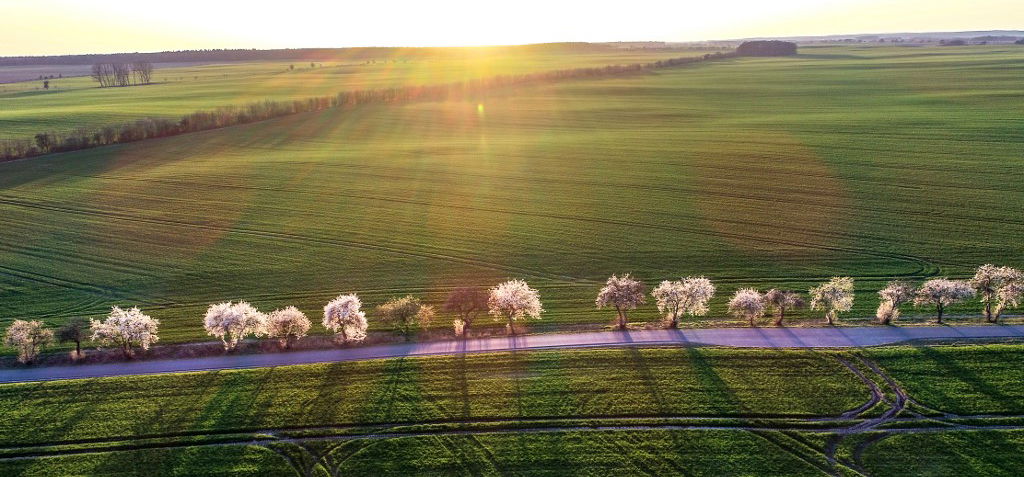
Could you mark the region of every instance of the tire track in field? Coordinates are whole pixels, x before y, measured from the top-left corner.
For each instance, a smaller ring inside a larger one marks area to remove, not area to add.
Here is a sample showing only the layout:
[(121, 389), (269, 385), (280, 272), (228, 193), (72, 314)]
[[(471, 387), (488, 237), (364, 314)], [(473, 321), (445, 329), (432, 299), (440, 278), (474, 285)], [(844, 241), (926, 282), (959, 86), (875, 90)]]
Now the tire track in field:
[[(226, 438), (208, 442), (172, 441), (140, 443), (137, 438), (104, 441), (93, 447), (77, 449), (46, 449), (66, 444), (54, 443), (25, 446), (9, 446), (1, 448), (4, 452), (0, 457), (0, 462), (15, 461), (45, 457), (76, 455), (135, 450), (244, 445), (254, 445), (267, 446), (272, 444), (287, 443), (300, 445), (307, 442), (351, 442), (367, 441), (371, 444), (392, 439), (415, 437), (466, 436), (579, 432), (666, 431), (726, 431), (749, 432), (756, 434), (809, 432), (814, 433), (854, 432), (847, 427), (801, 427), (793, 425), (794, 419), (786, 419), (790, 426), (732, 425), (657, 424), (596, 424), (594, 419), (570, 419), (560, 418), (555, 420), (565, 424), (549, 426), (523, 426), (489, 427), (477, 429), (389, 430), (385, 428), (361, 433), (352, 432), (303, 436), (280, 436), (274, 431), (263, 430), (244, 437)], [(890, 435), (949, 432), (963, 429), (926, 427), (867, 430), (873, 436), (882, 436), (877, 439), (873, 437), (864, 442), (873, 443)], [(981, 430), (1024, 430), (1024, 424), (1016, 425), (965, 425), (964, 429)], [(800, 459), (824, 471), (820, 463), (813, 463), (813, 457), (799, 452), (794, 453), (791, 447), (779, 444), (780, 449), (790, 453), (803, 455)], [(199, 437), (217, 435), (197, 433)], [(821, 422), (808, 419), (808, 424)], [(297, 428), (289, 431), (301, 431), (305, 429)]]

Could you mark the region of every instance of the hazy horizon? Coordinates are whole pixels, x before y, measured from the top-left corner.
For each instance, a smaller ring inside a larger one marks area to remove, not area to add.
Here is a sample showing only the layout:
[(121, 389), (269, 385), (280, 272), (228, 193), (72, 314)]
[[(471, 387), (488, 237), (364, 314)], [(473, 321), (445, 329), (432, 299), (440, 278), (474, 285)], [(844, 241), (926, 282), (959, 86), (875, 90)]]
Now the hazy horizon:
[(247, 5), (243, 7), (190, 0), (178, 1), (176, 9), (147, 8), (136, 3), (113, 1), (100, 4), (83, 4), (65, 0), (45, 0), (36, 2), (17, 2), (6, 7), (10, 38), (0, 48), (0, 56), (22, 56), (164, 51), (200, 49), (243, 49), (387, 47), (476, 46), (569, 42), (657, 41), (678, 42), (743, 38), (933, 32), (1016, 30), (1024, 23), (1024, 8), (1009, 0), (986, 0), (971, 2), (907, 0), (898, 2), (870, 0), (780, 0), (773, 2), (740, 1), (727, 5), (642, 0), (631, 4), (630, 9), (604, 7), (576, 1), (553, 4), (531, 0), (517, 3), (514, 7), (491, 6), (486, 8), (461, 0), (446, 0), (430, 4), (414, 3), (394, 5), (340, 5), (313, 0), (295, 0), (286, 8)]

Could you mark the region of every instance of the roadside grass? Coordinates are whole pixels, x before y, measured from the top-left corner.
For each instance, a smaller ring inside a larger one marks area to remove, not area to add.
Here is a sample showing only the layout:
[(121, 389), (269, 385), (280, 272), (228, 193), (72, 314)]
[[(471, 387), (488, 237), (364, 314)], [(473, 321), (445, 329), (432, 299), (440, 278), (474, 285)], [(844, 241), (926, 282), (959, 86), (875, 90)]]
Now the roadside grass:
[(31, 444), (85, 443), (91, 441), (260, 432), (267, 430), (297, 432), (349, 425), (362, 426), (380, 424), (396, 426), (486, 421), (514, 421), (547, 418), (706, 416), (729, 418), (786, 417), (837, 415), (868, 400), (863, 384), (828, 355), (809, 351), (651, 348), (530, 352), (401, 359), (259, 369), (0, 385), (0, 414), (8, 417), (0, 425), (0, 445), (20, 447)]
[[(259, 369), (0, 385), (0, 474), (23, 476), (79, 474), (243, 475), (520, 475), (677, 474), (694, 475), (857, 475), (853, 466), (863, 465), (870, 475), (1013, 475), (1019, 467), (1024, 431), (944, 429), (938, 421), (890, 422), (871, 432), (848, 435), (836, 449), (837, 467), (830, 466), (824, 454), (835, 429), (856, 424), (855, 419), (831, 419), (868, 401), (867, 387), (836, 358), (853, 361), (858, 353), (876, 362), (915, 399), (938, 410), (966, 413), (997, 412), (981, 403), (1003, 402), (1002, 411), (1011, 412), (1024, 402), (1015, 392), (1022, 371), (1014, 359), (1024, 348), (1019, 345), (931, 347), (932, 358), (922, 358), (922, 348), (907, 346), (852, 351), (754, 350), (719, 348), (658, 348), (561, 350), (400, 359)], [(945, 419), (951, 424), (1020, 426), (1020, 418)], [(907, 433), (907, 427), (929, 431)], [(951, 392), (936, 394), (945, 385)]]
[(965, 415), (991, 414), (1012, 415), (1024, 415), (1024, 380), (1016, 364), (1024, 350), (1020, 345), (988, 344), (983, 345), (895, 347), (862, 350), (866, 355), (877, 362), (921, 404), (947, 412)]
[[(612, 322), (613, 314), (592, 309), (593, 297), (608, 274), (630, 272), (648, 282), (705, 273), (720, 287), (706, 322), (732, 324), (724, 305), (734, 289), (747, 286), (804, 289), (835, 274), (857, 279), (857, 301), (845, 318), (863, 324), (878, 306), (875, 292), (891, 277), (966, 276), (979, 264), (993, 262), (1020, 266), (1016, 244), (1024, 229), (1018, 218), (1024, 199), (1015, 168), (1023, 138), (1019, 110), (1024, 106), (1011, 65), (1024, 63), (1024, 51), (981, 47), (960, 50), (824, 47), (793, 58), (731, 60), (638, 76), (526, 88), (476, 101), (379, 106), (302, 115), (222, 130), (0, 164), (0, 321), (32, 317), (56, 325), (75, 315), (100, 316), (112, 305), (139, 305), (160, 320), (163, 344), (205, 339), (199, 319), (208, 303), (245, 298), (265, 310), (293, 304), (315, 318), (330, 297), (356, 291), (370, 307), (409, 292), (439, 304), (454, 286), (489, 286), (509, 277), (524, 278), (540, 290), (547, 314), (528, 325), (539, 331)], [(949, 313), (977, 321), (978, 303), (954, 305)], [(633, 322), (658, 320), (653, 304), (630, 313)], [(819, 312), (793, 312), (792, 323), (820, 322)], [(908, 322), (922, 321), (932, 311), (907, 308)], [(384, 330), (370, 314), (371, 330)]]

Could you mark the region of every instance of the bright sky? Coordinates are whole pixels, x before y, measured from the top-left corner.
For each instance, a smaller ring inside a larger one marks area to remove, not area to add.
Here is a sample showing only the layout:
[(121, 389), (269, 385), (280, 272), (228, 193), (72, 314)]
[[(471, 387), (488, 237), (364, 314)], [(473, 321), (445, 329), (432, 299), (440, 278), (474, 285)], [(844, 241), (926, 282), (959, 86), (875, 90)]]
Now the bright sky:
[(0, 0), (0, 56), (174, 50), (212, 48), (281, 48), (371, 46), (438, 46), (515, 44), (563, 41), (680, 41), (767, 36), (1010, 29), (1024, 28), (1024, 0), (651, 0), (515, 0), (500, 2), (481, 0), (293, 0), (281, 1), (175, 0), (168, 2), (109, 0)]

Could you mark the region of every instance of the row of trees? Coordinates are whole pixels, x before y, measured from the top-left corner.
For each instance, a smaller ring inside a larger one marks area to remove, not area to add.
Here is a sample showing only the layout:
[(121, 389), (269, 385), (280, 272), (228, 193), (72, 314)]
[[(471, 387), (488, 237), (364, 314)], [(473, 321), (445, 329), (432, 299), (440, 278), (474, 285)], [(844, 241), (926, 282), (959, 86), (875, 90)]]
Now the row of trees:
[[(203, 318), (203, 325), (208, 334), (221, 340), (226, 351), (235, 351), (241, 341), (249, 337), (266, 337), (278, 340), (283, 348), (288, 349), (296, 341), (306, 336), (313, 325), (304, 313), (292, 305), (266, 314), (244, 301), (213, 304), (209, 306)], [(458, 336), (465, 336), (475, 317), (486, 310), (497, 319), (506, 323), (510, 334), (515, 334), (514, 323), (528, 317), (539, 318), (542, 312), (539, 293), (522, 280), (509, 280), (485, 292), (474, 288), (460, 288), (451, 293), (443, 308), (455, 314), (454, 327)], [(81, 342), (91, 340), (102, 346), (116, 346), (125, 358), (131, 358), (136, 348), (146, 350), (158, 340), (158, 322), (137, 308), (123, 309), (115, 306), (104, 321), (75, 319), (58, 329), (56, 334), (60, 342), (75, 342), (74, 358), (81, 358)], [(322, 325), (334, 335), (338, 343), (354, 343), (363, 341), (367, 335), (368, 322), (357, 294), (342, 294), (324, 305)], [(391, 327), (408, 341), (416, 327), (430, 327), (436, 314), (434, 307), (423, 303), (416, 297), (407, 296), (392, 299), (377, 307), (376, 313), (382, 323)], [(55, 333), (40, 321), (15, 320), (5, 333), (4, 344), (18, 349), (18, 360), (23, 363), (32, 363), (44, 347), (54, 343)]]
[[(947, 307), (979, 295), (983, 314), (988, 322), (997, 322), (1006, 308), (1019, 306), (1024, 298), (1024, 274), (1016, 268), (986, 264), (978, 268), (970, 280), (930, 279), (917, 286), (905, 280), (893, 280), (878, 292), (880, 303), (875, 316), (881, 324), (889, 324), (900, 316), (901, 307), (907, 304), (935, 307), (939, 324)], [(798, 291), (773, 288), (763, 293), (753, 287), (736, 290), (727, 305), (730, 314), (753, 325), (768, 313), (774, 316), (773, 325), (782, 326), (788, 312), (806, 307), (823, 312), (827, 324), (834, 324), (839, 314), (852, 310), (855, 296), (854, 280), (849, 277), (835, 277), (809, 289), (806, 297)], [(235, 351), (241, 341), (249, 337), (277, 339), (285, 350), (309, 333), (313, 322), (293, 305), (265, 313), (245, 301), (211, 304), (203, 318), (203, 327), (209, 335), (220, 339), (226, 351)], [(465, 337), (478, 317), (485, 312), (506, 325), (509, 334), (516, 334), (515, 322), (531, 318), (539, 319), (543, 311), (539, 293), (522, 280), (509, 280), (488, 290), (466, 287), (453, 290), (441, 308), (454, 316), (452, 324), (456, 336)], [(129, 359), (135, 348), (147, 349), (157, 341), (158, 322), (136, 308), (126, 309), (114, 307), (106, 320), (73, 320), (56, 331), (59, 341), (76, 343), (75, 357), (81, 357), (81, 341), (90, 339), (104, 346), (116, 346)], [(675, 328), (683, 316), (705, 316), (716, 291), (715, 285), (705, 276), (663, 281), (650, 293), (666, 327)], [(339, 295), (324, 306), (321, 324), (340, 343), (362, 342), (367, 336), (368, 321), (359, 297), (355, 293)], [(417, 328), (431, 328), (437, 316), (436, 307), (423, 303), (418, 297), (407, 296), (391, 299), (376, 308), (374, 316), (408, 341)], [(628, 274), (611, 276), (597, 294), (595, 304), (598, 309), (613, 308), (616, 313), (616, 328), (627, 329), (627, 313), (646, 303), (646, 284)], [(7, 330), (4, 343), (17, 348), (19, 361), (27, 363), (35, 359), (42, 348), (53, 342), (55, 334), (39, 321), (16, 320)]]
[(224, 106), (213, 110), (193, 112), (178, 119), (148, 118), (119, 125), (90, 130), (81, 129), (66, 133), (40, 132), (32, 138), (0, 141), (0, 160), (11, 160), (51, 153), (64, 152), (233, 126), (301, 113), (325, 110), (331, 108), (348, 108), (369, 104), (387, 104), (417, 101), (437, 101), (451, 99), (471, 99), (496, 89), (577, 79), (616, 76), (735, 56), (728, 53), (717, 53), (700, 56), (671, 59), (648, 63), (562, 70), (518, 75), (507, 75), (436, 85), (411, 86), (369, 90), (347, 91), (335, 95), (288, 101), (262, 101), (239, 106)]
[[(917, 306), (936, 307), (936, 322), (941, 323), (945, 309), (949, 306), (979, 295), (983, 306), (982, 313), (988, 322), (997, 322), (1005, 309), (1018, 306), (1024, 299), (1024, 273), (1012, 267), (987, 264), (977, 268), (974, 276), (970, 280), (930, 279), (917, 286), (905, 280), (893, 280), (878, 292), (880, 303), (875, 315), (879, 323), (889, 324), (899, 317), (901, 306), (911, 303)], [(754, 288), (738, 289), (728, 302), (728, 311), (735, 317), (747, 320), (751, 326), (768, 312), (774, 315), (774, 325), (782, 326), (787, 312), (810, 306), (812, 310), (823, 311), (827, 324), (834, 324), (840, 313), (852, 310), (855, 294), (854, 280), (849, 277), (835, 277), (808, 290), (809, 301), (797, 290), (771, 289), (763, 293)], [(702, 316), (708, 312), (708, 304), (717, 289), (706, 277), (688, 277), (677, 281), (664, 281), (651, 293), (668, 327), (675, 328), (681, 315)], [(618, 329), (625, 329), (628, 321), (625, 313), (646, 302), (644, 283), (627, 274), (620, 277), (612, 274), (598, 294), (595, 302), (598, 309), (612, 306), (616, 311), (616, 321)]]
[[(145, 350), (158, 341), (158, 331), (159, 321), (150, 317), (136, 307), (125, 309), (115, 306), (105, 320), (94, 320), (74, 319), (58, 329), (56, 335), (60, 342), (74, 342), (76, 346), (74, 355), (76, 359), (82, 356), (81, 342), (91, 340), (102, 346), (111, 346), (120, 349), (124, 357), (129, 358), (133, 356), (135, 347)], [(55, 333), (40, 321), (15, 320), (7, 329), (4, 339), (4, 344), (17, 348), (19, 362), (32, 363), (43, 348), (54, 341)]]
[(143, 61), (130, 62), (96, 63), (92, 65), (91, 74), (91, 78), (99, 83), (101, 87), (122, 86), (127, 86), (150, 83), (154, 67), (151, 63)]

